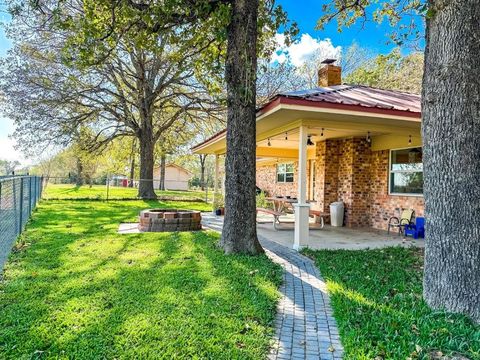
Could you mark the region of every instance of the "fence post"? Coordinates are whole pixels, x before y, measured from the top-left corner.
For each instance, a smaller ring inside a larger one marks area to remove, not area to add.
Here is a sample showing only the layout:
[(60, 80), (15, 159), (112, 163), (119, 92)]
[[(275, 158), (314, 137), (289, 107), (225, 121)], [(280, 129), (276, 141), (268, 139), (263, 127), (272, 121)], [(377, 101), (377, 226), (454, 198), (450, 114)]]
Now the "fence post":
[(36, 207), (36, 186), (37, 178), (36, 176), (32, 178), (33, 182), (33, 207)]
[(32, 176), (28, 177), (29, 183), (29, 189), (28, 206), (28, 210), (29, 216), (31, 215), (32, 211)]
[(38, 178), (36, 175), (34, 178), (34, 205), (36, 208), (37, 202), (37, 194), (38, 196), (37, 185)]
[(23, 182), (24, 178), (22, 176), (20, 179), (20, 194), (19, 213), (19, 223), (18, 234), (21, 234), (23, 227)]

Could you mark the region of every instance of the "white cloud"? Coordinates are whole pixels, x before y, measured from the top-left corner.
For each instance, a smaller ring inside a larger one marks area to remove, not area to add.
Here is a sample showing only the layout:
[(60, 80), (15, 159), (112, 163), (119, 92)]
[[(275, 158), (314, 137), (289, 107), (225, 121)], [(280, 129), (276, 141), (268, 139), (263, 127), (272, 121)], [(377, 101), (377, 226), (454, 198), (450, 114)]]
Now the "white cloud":
[(271, 61), (276, 62), (283, 63), (289, 58), (294, 66), (299, 67), (305, 64), (306, 62), (311, 60), (314, 55), (316, 59), (320, 57), (327, 58), (335, 58), (339, 59), (341, 55), (342, 46), (334, 46), (330, 38), (320, 39), (316, 39), (307, 33), (301, 35), (301, 39), (287, 46), (286, 47), (284, 34), (276, 34), (275, 39), (278, 45), (277, 49), (272, 57)]

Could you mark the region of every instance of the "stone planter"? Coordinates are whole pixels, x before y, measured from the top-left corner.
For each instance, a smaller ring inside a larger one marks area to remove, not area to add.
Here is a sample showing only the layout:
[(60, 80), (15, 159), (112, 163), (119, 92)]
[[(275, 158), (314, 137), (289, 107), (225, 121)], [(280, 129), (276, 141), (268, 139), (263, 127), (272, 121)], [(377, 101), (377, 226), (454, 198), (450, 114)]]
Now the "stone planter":
[(164, 209), (163, 209), (148, 209), (140, 212), (139, 219), (139, 223), (138, 227), (141, 232), (164, 232), (187, 231), (194, 231), (202, 229), (201, 222), (201, 213), (198, 211)]

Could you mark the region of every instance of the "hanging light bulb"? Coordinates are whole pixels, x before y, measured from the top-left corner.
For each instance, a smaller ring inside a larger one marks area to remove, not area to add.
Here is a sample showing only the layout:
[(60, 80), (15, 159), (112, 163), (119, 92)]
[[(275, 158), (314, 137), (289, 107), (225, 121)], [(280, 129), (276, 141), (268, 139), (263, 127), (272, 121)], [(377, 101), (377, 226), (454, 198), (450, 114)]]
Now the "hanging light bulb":
[(311, 139), (311, 135), (308, 135), (307, 138), (307, 146), (311, 146), (314, 145), (313, 141)]
[(271, 146), (270, 138), (268, 138), (268, 142), (267, 145), (270, 146)]
[(321, 133), (321, 135), (319, 136), (323, 137), (324, 135), (324, 128), (322, 128)]
[(411, 145), (412, 143), (412, 137), (410, 134), (409, 137), (408, 144)]
[(367, 134), (366, 139), (367, 143), (370, 143), (371, 142), (370, 131), (368, 131)]
[(288, 132), (286, 132), (285, 135), (285, 140), (288, 140)]

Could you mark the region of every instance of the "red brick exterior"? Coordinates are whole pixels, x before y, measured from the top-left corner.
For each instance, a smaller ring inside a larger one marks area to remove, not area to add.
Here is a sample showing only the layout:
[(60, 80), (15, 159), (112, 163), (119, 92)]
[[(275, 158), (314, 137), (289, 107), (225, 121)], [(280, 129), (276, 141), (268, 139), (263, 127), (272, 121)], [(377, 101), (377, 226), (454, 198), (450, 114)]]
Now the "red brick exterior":
[[(277, 164), (272, 164), (264, 166), (257, 166), (256, 171), (256, 183), (259, 188), (267, 192), (268, 196), (287, 196), (296, 197), (298, 190), (298, 162), (288, 161), (283, 161), (279, 163), (294, 163), (294, 182), (288, 183), (277, 182)], [(309, 164), (307, 164), (307, 173), (309, 173)], [(307, 177), (307, 189), (309, 185), (309, 180)]]
[(372, 172), (371, 193), (372, 198), (371, 203), (371, 226), (375, 228), (386, 229), (386, 225), (389, 217), (394, 216), (398, 216), (403, 208), (407, 208), (415, 210), (416, 216), (424, 216), (424, 200), (423, 196), (401, 196), (388, 194), (388, 178), (389, 156), (389, 150), (372, 152), (371, 165)]
[[(363, 227), (368, 226), (385, 230), (389, 216), (398, 216), (402, 208), (411, 208), (415, 210), (417, 216), (423, 216), (424, 208), (423, 196), (400, 196), (388, 194), (388, 178), (389, 154), (388, 150), (372, 152), (369, 143), (363, 138), (350, 138), (348, 139), (330, 139), (316, 144), (315, 173), (316, 171), (315, 195), (316, 203), (311, 206), (327, 213), (329, 204), (335, 201), (343, 201), (345, 205), (345, 225), (351, 227)], [(267, 191), (272, 195), (282, 195), (297, 196), (297, 163), (295, 163), (294, 183), (276, 183), (276, 165), (261, 166), (257, 167), (257, 186)]]

